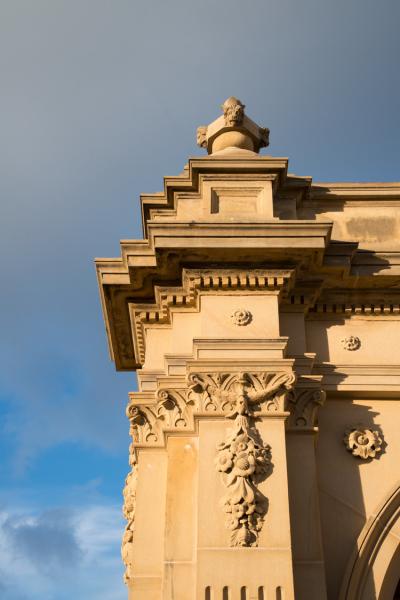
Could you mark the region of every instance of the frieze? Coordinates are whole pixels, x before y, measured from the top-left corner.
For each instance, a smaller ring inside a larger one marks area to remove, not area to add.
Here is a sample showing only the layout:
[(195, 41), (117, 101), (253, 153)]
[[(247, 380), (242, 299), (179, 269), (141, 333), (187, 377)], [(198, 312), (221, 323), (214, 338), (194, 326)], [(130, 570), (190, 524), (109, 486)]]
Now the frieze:
[(285, 411), (287, 391), (291, 389), (296, 375), (290, 371), (278, 372), (249, 372), (240, 375), (236, 373), (191, 373), (181, 387), (159, 387), (154, 394), (152, 402), (143, 403), (141, 400), (135, 401), (135, 394), (127, 409), (127, 415), (130, 421), (132, 439), (136, 446), (164, 446), (165, 433), (171, 432), (194, 431), (196, 417), (206, 416), (211, 413), (219, 418), (229, 418), (237, 405), (236, 385), (239, 377), (245, 377), (246, 397), (248, 408), (254, 415), (271, 416)]

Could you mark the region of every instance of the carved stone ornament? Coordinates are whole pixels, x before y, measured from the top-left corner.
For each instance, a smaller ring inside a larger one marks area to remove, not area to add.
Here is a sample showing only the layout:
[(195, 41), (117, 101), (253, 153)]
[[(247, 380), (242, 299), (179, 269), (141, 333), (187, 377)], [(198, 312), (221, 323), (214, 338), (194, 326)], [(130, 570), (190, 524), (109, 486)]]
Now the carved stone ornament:
[(376, 454), (381, 452), (382, 439), (378, 431), (370, 429), (360, 425), (348, 428), (345, 433), (344, 440), (346, 447), (353, 455), (365, 459), (374, 458)]
[(133, 538), (135, 514), (136, 502), (137, 470), (137, 462), (136, 453), (133, 444), (130, 445), (129, 460), (131, 470), (125, 481), (125, 486), (123, 492), (124, 501), (123, 508), (123, 513), (127, 523), (123, 537), (121, 550), (121, 554), (125, 567), (124, 580), (126, 584), (131, 580), (133, 575), (132, 570), (132, 562), (131, 558), (132, 554)]
[[(211, 414), (217, 417), (234, 419), (234, 424), (225, 441), (218, 445), (216, 464), (227, 488), (227, 493), (222, 502), (227, 516), (227, 525), (232, 532), (231, 546), (248, 546), (257, 544), (257, 534), (260, 529), (269, 503), (256, 486), (266, 478), (271, 469), (270, 447), (263, 443), (255, 426), (255, 419), (285, 411), (286, 399), (295, 382), (295, 374), (287, 371), (276, 372), (218, 373), (191, 373), (181, 388), (167, 389), (159, 388), (155, 395), (155, 404), (130, 403), (127, 408), (127, 415), (130, 421), (133, 446), (162, 446), (165, 442), (165, 433), (169, 431), (195, 431), (194, 418)], [(133, 533), (133, 513), (130, 508), (134, 497), (135, 475), (128, 475), (126, 490), (125, 510), (128, 522), (123, 548), (123, 553), (127, 566), (126, 579), (130, 578), (129, 551)]]
[(188, 396), (187, 390), (173, 390), (159, 389), (156, 393), (156, 404), (149, 406), (140, 406), (133, 404), (128, 405), (127, 414), (131, 424), (131, 436), (135, 444), (142, 444), (159, 445), (163, 440), (163, 432), (167, 430), (182, 429), (187, 428), (192, 425), (193, 417), (193, 412), (192, 401)]
[(225, 441), (217, 446), (216, 466), (228, 491), (221, 501), (226, 517), (226, 527), (231, 530), (230, 545), (234, 547), (257, 545), (258, 533), (261, 529), (268, 506), (268, 501), (256, 485), (264, 480), (272, 470), (270, 446), (263, 443), (254, 424), (255, 408), (269, 399), (271, 410), (277, 410), (276, 405), (271, 399), (275, 394), (285, 395), (294, 382), (294, 375), (288, 373), (265, 379), (261, 390), (255, 388), (253, 376), (240, 372), (235, 378), (231, 386), (234, 402), (232, 409), (227, 416), (234, 419), (234, 424)]
[[(253, 151), (258, 153), (261, 148), (269, 145), (269, 129), (258, 125), (245, 114), (245, 106), (237, 97), (230, 96), (221, 106), (223, 114), (207, 126), (202, 126), (197, 129), (197, 142), (200, 147), (206, 148), (209, 154), (229, 148), (233, 147)], [(234, 135), (225, 136), (226, 132)]]
[(239, 126), (243, 123), (245, 105), (235, 97), (231, 96), (223, 103), (221, 107), (224, 115), (225, 125), (230, 127)]
[(352, 335), (342, 339), (341, 342), (343, 346), (344, 349), (350, 351), (354, 351), (359, 349), (361, 345), (361, 340), (356, 336), (352, 336)]
[(296, 389), (291, 391), (288, 396), (290, 412), (290, 416), (288, 420), (288, 424), (289, 428), (299, 429), (300, 428), (312, 428), (318, 425), (318, 421), (317, 417), (319, 408), (324, 405), (326, 398), (326, 392), (319, 388), (315, 389)]
[[(131, 425), (130, 432), (135, 446), (151, 446), (156, 447), (163, 446), (165, 442), (165, 433), (176, 430), (183, 431), (194, 431), (194, 421), (196, 416), (201, 416), (211, 413), (222, 418), (229, 416), (237, 402), (236, 394), (233, 389), (237, 380), (237, 374), (219, 372), (210, 374), (206, 373), (190, 373), (186, 383), (181, 382), (182, 387), (170, 389), (159, 388), (155, 394), (155, 403), (144, 403), (134, 400), (127, 406), (127, 415)], [(271, 389), (277, 390), (295, 376), (282, 371), (277, 373), (265, 372), (257, 372), (247, 373), (247, 386), (253, 390), (251, 400), (254, 404), (253, 410), (258, 409), (258, 415), (284, 410), (286, 394), (272, 393)], [(141, 394), (133, 393), (131, 398), (135, 398)], [(256, 400), (261, 398), (261, 403)]]
[(199, 126), (197, 129), (197, 145), (201, 147), (206, 147), (207, 145), (207, 127), (205, 126)]
[(244, 326), (249, 324), (252, 320), (252, 313), (249, 311), (245, 309), (241, 308), (236, 310), (232, 312), (231, 317), (233, 323), (238, 326)]

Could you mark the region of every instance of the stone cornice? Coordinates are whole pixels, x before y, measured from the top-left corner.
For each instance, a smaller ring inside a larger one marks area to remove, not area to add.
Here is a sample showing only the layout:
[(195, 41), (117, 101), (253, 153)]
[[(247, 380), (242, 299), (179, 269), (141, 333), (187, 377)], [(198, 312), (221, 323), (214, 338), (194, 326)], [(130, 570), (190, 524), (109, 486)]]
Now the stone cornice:
[(395, 202), (400, 202), (400, 182), (314, 182), (310, 189), (310, 201), (322, 201), (326, 200), (330, 202), (338, 201), (348, 203), (353, 201), (357, 204), (364, 201), (369, 203), (369, 205), (375, 201), (380, 204), (392, 200)]
[[(282, 310), (289, 312), (304, 311), (319, 315), (327, 311), (326, 306), (336, 306), (333, 311), (351, 314), (348, 306), (357, 302), (357, 289), (362, 293), (369, 288), (387, 289), (396, 286), (400, 270), (400, 252), (368, 252), (359, 250), (356, 242), (337, 242), (331, 240), (332, 222), (313, 219), (296, 219), (297, 209), (305, 203), (379, 201), (398, 202), (400, 184), (365, 183), (361, 184), (340, 183), (312, 184), (311, 178), (288, 174), (288, 159), (238, 152), (190, 158), (181, 176), (164, 178), (164, 192), (143, 195), (141, 199), (145, 233), (148, 239), (121, 241), (121, 258), (96, 260), (96, 266), (102, 304), (111, 355), (120, 371), (138, 368), (142, 359), (135, 355), (129, 309), (132, 304), (154, 304), (156, 286), (181, 286), (183, 267), (226, 268), (296, 270), (297, 285), (283, 299)], [(257, 209), (252, 215), (241, 209), (236, 213), (207, 214), (200, 211), (191, 220), (191, 212), (185, 202), (201, 202), (203, 192), (210, 195), (219, 190), (226, 194), (224, 202), (229, 207), (230, 193), (246, 204), (246, 192)], [(398, 301), (388, 302), (385, 296), (382, 309), (376, 309), (375, 297), (368, 300), (373, 309), (363, 308), (364, 312), (395, 314)], [(353, 292), (342, 302), (344, 309), (340, 310), (331, 290), (347, 288)], [(158, 318), (164, 324), (163, 307), (155, 308)], [(181, 199), (183, 208), (176, 211), (177, 204)], [(358, 309), (351, 308), (351, 313), (359, 313)]]
[(134, 342), (135, 354), (139, 362), (143, 363), (145, 359), (145, 327), (153, 324), (171, 326), (171, 313), (178, 310), (199, 312), (199, 295), (213, 293), (254, 293), (273, 293), (280, 294), (284, 289), (286, 293), (294, 281), (294, 270), (273, 270), (255, 269), (248, 271), (233, 269), (194, 270), (184, 269), (182, 277), (182, 286), (176, 287), (169, 286), (167, 287), (155, 286), (155, 303), (130, 304), (129, 309), (134, 335)]
[(400, 392), (400, 366), (395, 364), (391, 365), (357, 364), (342, 364), (316, 363), (312, 372), (322, 376), (322, 388), (327, 391), (338, 391), (343, 392), (348, 391), (352, 393), (372, 392), (376, 394), (382, 394), (382, 398), (388, 392), (393, 392), (397, 394)]
[[(141, 199), (143, 231), (147, 238), (147, 225), (151, 218), (151, 210), (175, 209), (175, 194), (181, 192), (199, 192), (201, 174), (223, 173), (227, 174), (231, 173), (236, 175), (245, 174), (275, 174), (282, 185), (287, 176), (288, 159), (268, 156), (258, 156), (244, 157), (239, 153), (238, 155), (222, 156), (192, 157), (189, 161), (182, 174), (176, 177), (164, 177), (164, 192), (155, 194), (142, 194)], [(304, 178), (305, 186), (310, 184), (309, 178)]]

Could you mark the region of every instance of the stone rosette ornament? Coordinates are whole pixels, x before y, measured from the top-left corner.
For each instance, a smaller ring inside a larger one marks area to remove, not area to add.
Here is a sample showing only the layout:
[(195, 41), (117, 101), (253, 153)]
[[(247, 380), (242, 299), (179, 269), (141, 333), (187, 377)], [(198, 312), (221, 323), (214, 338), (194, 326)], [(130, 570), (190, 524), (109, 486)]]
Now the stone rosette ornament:
[(350, 427), (345, 431), (344, 440), (347, 449), (355, 456), (365, 460), (371, 458), (375, 458), (377, 454), (381, 452), (382, 448), (382, 439), (378, 431), (367, 428), (361, 425), (356, 425), (358, 426)]
[(361, 345), (361, 339), (356, 336), (351, 335), (342, 339), (341, 342), (344, 349), (348, 351), (354, 351), (359, 349)]
[(231, 319), (234, 324), (238, 326), (245, 326), (249, 324), (252, 320), (252, 313), (248, 310), (241, 308), (233, 311), (231, 315)]

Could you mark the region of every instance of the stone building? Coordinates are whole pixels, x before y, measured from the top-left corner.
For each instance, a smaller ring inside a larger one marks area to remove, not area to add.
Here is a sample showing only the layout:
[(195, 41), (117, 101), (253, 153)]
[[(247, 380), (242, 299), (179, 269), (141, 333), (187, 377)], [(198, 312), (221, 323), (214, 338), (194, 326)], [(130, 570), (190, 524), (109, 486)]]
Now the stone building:
[(137, 370), (139, 391), (130, 394), (127, 410), (132, 438), (129, 472), (124, 491), (124, 511), (127, 521), (122, 549), (130, 600), (392, 600), (399, 597), (400, 557), (400, 401), (400, 183), (313, 183), (312, 179), (288, 173), (288, 159), (258, 154), (268, 143), (269, 131), (256, 125), (245, 113), (243, 103), (232, 97), (223, 104), (223, 114), (207, 127), (198, 128), (198, 143), (208, 154), (190, 159), (180, 175), (165, 178), (164, 192), (141, 196), (144, 240), (122, 240), (120, 259), (97, 259), (97, 271), (111, 355), (118, 370)]

